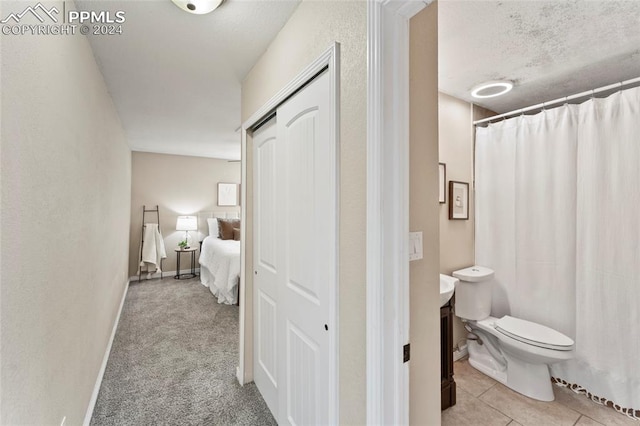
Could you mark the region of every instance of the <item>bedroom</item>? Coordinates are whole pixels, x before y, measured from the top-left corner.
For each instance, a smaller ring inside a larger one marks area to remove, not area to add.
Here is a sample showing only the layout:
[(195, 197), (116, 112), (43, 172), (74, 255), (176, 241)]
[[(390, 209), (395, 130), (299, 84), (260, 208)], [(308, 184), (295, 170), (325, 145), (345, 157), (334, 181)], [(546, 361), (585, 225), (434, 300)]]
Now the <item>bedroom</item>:
[[(217, 223), (209, 225), (213, 218), (240, 218), (239, 196), (240, 161), (211, 158), (140, 152), (133, 152), (132, 157), (132, 185), (131, 218), (129, 252), (129, 275), (132, 282), (142, 279), (159, 278), (161, 274), (155, 271), (154, 266), (146, 265), (140, 266), (143, 207), (152, 212), (147, 212), (145, 223), (158, 221), (155, 211), (157, 205), (160, 215), (160, 233), (163, 237), (166, 257), (162, 261), (163, 277), (172, 277), (181, 272), (181, 277), (191, 272), (191, 256), (195, 259), (195, 270), (199, 275), (203, 284), (208, 287), (211, 279), (205, 270), (205, 279), (200, 268), (200, 258), (203, 252), (210, 258), (212, 240), (205, 241), (207, 236), (216, 234)], [(220, 296), (219, 303), (236, 304), (237, 298), (240, 248), (239, 250), (239, 234), (235, 243), (229, 243), (228, 248), (235, 255), (232, 264), (233, 273), (228, 276), (229, 285), (211, 291), (218, 293), (221, 289), (225, 294)], [(194, 218), (195, 222), (190, 224), (189, 231), (179, 230), (178, 219), (185, 216)], [(222, 187), (232, 188), (232, 196), (230, 200), (219, 200), (219, 193)], [(196, 249), (192, 256), (190, 252), (180, 251), (179, 243), (187, 238), (190, 249)], [(181, 263), (180, 272), (177, 268), (178, 255)], [(224, 237), (234, 242), (233, 234)]]

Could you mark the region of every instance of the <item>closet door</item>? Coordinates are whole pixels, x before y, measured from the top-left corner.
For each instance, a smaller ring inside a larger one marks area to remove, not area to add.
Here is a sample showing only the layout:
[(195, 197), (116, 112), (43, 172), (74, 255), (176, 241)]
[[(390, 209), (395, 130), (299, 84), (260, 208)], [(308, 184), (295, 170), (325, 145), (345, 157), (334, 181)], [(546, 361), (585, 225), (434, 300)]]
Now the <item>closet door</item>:
[(276, 119), (273, 118), (253, 133), (253, 150), (254, 174), (253, 185), (254, 197), (253, 201), (254, 213), (254, 381), (275, 418), (278, 419), (278, 391), (279, 385), (278, 354), (279, 332), (277, 323), (278, 319), (278, 282), (282, 267), (282, 250), (278, 245), (280, 235), (277, 207), (278, 173), (276, 147)]
[(326, 425), (329, 419), (330, 333), (337, 324), (330, 323), (329, 286), (335, 281), (336, 265), (336, 218), (335, 151), (331, 134), (330, 79), (325, 72), (277, 109), (278, 164), (279, 216), (281, 223), (278, 234), (278, 249), (284, 253), (279, 271), (279, 312), (282, 317), (281, 339), (278, 346), (280, 392), (279, 423), (297, 425)]
[(269, 408), (280, 425), (323, 425), (331, 423), (329, 399), (336, 396), (330, 390), (335, 384), (335, 346), (336, 326), (329, 319), (336, 306), (330, 304), (331, 286), (335, 285), (337, 272), (337, 200), (335, 139), (331, 134), (333, 126), (329, 77), (325, 72), (276, 109), (276, 118), (255, 131), (253, 136), (254, 206), (254, 379)]

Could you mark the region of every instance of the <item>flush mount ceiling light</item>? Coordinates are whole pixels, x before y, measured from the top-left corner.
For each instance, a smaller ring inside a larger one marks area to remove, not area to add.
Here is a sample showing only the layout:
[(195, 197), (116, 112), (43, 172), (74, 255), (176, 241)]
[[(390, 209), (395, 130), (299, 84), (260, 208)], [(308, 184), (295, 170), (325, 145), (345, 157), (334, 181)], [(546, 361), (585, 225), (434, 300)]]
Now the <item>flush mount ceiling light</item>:
[(224, 0), (172, 0), (173, 3), (183, 10), (190, 13), (197, 14), (206, 14), (211, 12), (217, 8), (222, 4)]
[(471, 95), (476, 98), (490, 98), (500, 96), (509, 92), (513, 87), (513, 83), (510, 81), (491, 81), (480, 84), (476, 86), (472, 89)]

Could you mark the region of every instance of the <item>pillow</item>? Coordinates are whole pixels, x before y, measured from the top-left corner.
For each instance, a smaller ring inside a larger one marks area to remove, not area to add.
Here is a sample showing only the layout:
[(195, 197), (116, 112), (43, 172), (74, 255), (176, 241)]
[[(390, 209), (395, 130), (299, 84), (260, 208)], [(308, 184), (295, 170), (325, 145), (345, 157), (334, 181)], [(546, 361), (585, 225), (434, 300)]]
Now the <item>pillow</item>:
[(220, 232), (220, 238), (223, 240), (232, 240), (234, 237), (233, 228), (240, 228), (240, 219), (218, 219), (218, 221)]
[(233, 228), (233, 238), (235, 241), (239, 241), (241, 240), (240, 235), (240, 229), (238, 228)]
[(219, 238), (220, 236), (220, 232), (219, 228), (218, 219), (216, 218), (208, 218), (207, 221), (208, 227), (208, 231), (209, 231), (208, 235), (213, 237), (215, 238)]

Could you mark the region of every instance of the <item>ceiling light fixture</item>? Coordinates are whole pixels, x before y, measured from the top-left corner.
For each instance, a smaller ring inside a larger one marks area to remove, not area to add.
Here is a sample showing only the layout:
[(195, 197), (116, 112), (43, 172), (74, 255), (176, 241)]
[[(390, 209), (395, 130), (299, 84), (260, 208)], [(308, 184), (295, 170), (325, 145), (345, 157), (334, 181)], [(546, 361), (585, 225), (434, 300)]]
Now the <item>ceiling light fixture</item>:
[(472, 89), (471, 95), (476, 98), (490, 98), (500, 96), (505, 94), (512, 90), (514, 84), (510, 81), (491, 81), (480, 84), (476, 86)]
[(194, 14), (206, 14), (211, 12), (217, 8), (222, 4), (224, 0), (172, 0), (173, 3), (181, 9), (187, 12)]

